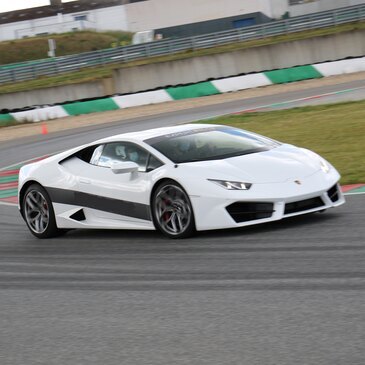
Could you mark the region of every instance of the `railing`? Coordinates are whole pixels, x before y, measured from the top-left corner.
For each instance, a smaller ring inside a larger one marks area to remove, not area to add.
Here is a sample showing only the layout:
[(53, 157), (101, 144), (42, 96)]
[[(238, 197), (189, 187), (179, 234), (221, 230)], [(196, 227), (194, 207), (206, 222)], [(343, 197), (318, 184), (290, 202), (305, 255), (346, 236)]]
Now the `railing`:
[(41, 76), (48, 76), (78, 70), (87, 67), (104, 65), (114, 63), (131, 61), (153, 56), (167, 55), (185, 51), (213, 47), (230, 43), (262, 38), (266, 37), (292, 33), (300, 31), (337, 25), (350, 22), (365, 20), (365, 4), (324, 12), (266, 23), (261, 25), (247, 27), (190, 37), (182, 38), (161, 40), (153, 42), (79, 54), (22, 63), (5, 65), (0, 67), (0, 84), (35, 79)]

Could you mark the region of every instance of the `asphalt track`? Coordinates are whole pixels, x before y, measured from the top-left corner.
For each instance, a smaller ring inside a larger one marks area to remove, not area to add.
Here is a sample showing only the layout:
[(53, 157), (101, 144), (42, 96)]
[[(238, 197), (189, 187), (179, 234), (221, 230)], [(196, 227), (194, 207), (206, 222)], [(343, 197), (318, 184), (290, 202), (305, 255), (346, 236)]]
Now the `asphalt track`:
[[(347, 196), (347, 204), (322, 214), (314, 214), (244, 229), (200, 233), (194, 238), (177, 242), (162, 238), (157, 232), (111, 231), (71, 231), (62, 238), (41, 241), (33, 238), (27, 230), (15, 207), (0, 205), (0, 365), (102, 364), (109, 365), (240, 364), (257, 365), (328, 364), (364, 365), (365, 355), (365, 199), (364, 195)], [(183, 122), (216, 114), (304, 97), (329, 91), (308, 90), (296, 95), (280, 95), (237, 103), (231, 103), (160, 116), (149, 119), (80, 130), (2, 144), (0, 150), (2, 167), (30, 158), (60, 150), (107, 135), (120, 132)]]

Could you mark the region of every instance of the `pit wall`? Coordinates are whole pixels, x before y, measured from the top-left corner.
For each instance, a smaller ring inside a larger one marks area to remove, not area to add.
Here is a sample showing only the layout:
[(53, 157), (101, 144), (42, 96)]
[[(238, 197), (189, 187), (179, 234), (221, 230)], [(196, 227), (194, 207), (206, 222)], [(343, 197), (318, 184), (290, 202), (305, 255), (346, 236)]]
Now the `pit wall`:
[(156, 104), (176, 100), (213, 95), (271, 85), (325, 77), (336, 75), (346, 74), (365, 71), (365, 57), (360, 58), (302, 66), (266, 72), (228, 78), (176, 87), (172, 87), (154, 91), (104, 98), (88, 101), (73, 102), (62, 105), (56, 105), (18, 112), (4, 114), (0, 114), (0, 124), (7, 124), (13, 122), (37, 122), (70, 116), (73, 116), (97, 112), (109, 111), (150, 104)]

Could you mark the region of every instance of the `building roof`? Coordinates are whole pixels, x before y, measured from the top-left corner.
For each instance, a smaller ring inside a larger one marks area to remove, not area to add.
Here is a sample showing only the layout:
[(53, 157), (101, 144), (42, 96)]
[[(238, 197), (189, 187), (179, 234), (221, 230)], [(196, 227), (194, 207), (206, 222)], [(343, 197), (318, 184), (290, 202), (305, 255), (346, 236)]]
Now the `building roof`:
[(56, 0), (54, 5), (44, 6), (7, 12), (0, 13), (0, 25), (3, 24), (35, 19), (53, 16), (57, 15), (59, 13), (65, 14), (82, 12), (97, 9), (127, 4), (142, 1), (149, 1), (147, 0), (79, 0), (76, 1), (65, 3), (58, 5)]

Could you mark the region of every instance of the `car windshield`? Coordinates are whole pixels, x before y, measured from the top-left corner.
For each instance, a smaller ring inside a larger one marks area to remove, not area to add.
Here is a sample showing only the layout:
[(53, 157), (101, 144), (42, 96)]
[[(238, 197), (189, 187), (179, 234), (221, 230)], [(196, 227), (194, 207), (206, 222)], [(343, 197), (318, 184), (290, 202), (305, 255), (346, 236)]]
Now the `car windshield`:
[(279, 143), (259, 135), (231, 127), (214, 127), (210, 128), (204, 128), (174, 133), (152, 138), (144, 141), (160, 152), (172, 161), (176, 163), (182, 163), (211, 160), (215, 160), (266, 151), (279, 146)]

